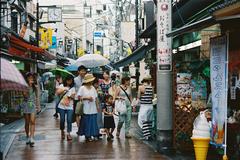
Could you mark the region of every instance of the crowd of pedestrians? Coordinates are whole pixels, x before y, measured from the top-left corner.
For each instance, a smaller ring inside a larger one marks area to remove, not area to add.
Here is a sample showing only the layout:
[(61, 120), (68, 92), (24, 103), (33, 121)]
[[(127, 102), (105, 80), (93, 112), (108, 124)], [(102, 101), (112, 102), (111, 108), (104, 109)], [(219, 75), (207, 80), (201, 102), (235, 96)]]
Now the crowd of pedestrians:
[[(145, 77), (142, 84), (138, 89), (137, 100), (133, 103), (132, 89), (130, 83), (130, 77), (123, 77), (120, 81), (120, 76), (115, 74), (110, 75), (109, 71), (103, 71), (103, 79), (99, 79), (92, 74), (87, 72), (87, 68), (81, 65), (78, 69), (78, 74), (75, 78), (71, 75), (62, 78), (60, 75), (56, 75), (55, 84), (55, 96), (56, 110), (53, 116), (56, 118), (60, 117), (60, 130), (62, 140), (67, 139), (67, 141), (72, 141), (72, 123), (76, 122), (78, 128), (77, 135), (80, 136), (85, 136), (86, 141), (90, 142), (101, 139), (103, 134), (106, 134), (108, 141), (112, 141), (114, 137), (113, 133), (116, 127), (116, 137), (119, 138), (122, 128), (125, 122), (125, 138), (131, 138), (130, 129), (132, 115), (132, 111), (139, 102), (140, 108), (138, 122), (139, 126), (142, 128), (143, 135), (146, 140), (151, 137), (152, 118), (153, 104), (152, 106), (153, 93), (153, 89), (151, 86), (151, 77)], [(40, 105), (36, 105), (38, 95), (37, 86), (32, 73), (28, 73), (26, 77), (29, 87), (29, 92), (24, 94), (25, 100), (24, 110), (25, 124), (25, 128), (27, 139), (27, 144), (34, 145), (35, 118), (36, 112), (40, 112)], [(121, 104), (125, 107), (125, 112), (116, 110), (115, 103), (118, 100), (125, 102)], [(115, 116), (118, 116), (118, 122), (115, 123)], [(67, 127), (65, 132), (65, 121)]]

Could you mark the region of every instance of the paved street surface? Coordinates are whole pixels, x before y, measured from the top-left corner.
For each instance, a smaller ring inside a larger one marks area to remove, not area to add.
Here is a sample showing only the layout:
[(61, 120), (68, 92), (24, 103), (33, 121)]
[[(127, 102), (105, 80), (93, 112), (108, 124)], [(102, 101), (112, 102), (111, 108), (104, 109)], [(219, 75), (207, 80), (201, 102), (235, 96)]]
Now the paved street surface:
[(19, 132), (18, 132), (6, 158), (8, 160), (63, 160), (96, 159), (148, 159), (169, 160), (166, 156), (161, 155), (142, 142), (134, 138), (128, 140), (124, 138), (123, 130), (120, 139), (115, 138), (113, 142), (108, 142), (105, 136), (102, 140), (95, 142), (85, 142), (84, 137), (77, 137), (76, 133), (77, 129), (76, 125), (74, 123), (73, 133), (72, 131), (73, 141), (71, 142), (63, 141), (60, 139), (59, 120), (56, 120), (52, 117), (54, 110), (52, 107), (48, 106), (46, 110), (38, 117), (37, 122), (36, 132), (35, 139), (35, 147), (31, 148), (25, 144), (25, 134), (23, 129)]

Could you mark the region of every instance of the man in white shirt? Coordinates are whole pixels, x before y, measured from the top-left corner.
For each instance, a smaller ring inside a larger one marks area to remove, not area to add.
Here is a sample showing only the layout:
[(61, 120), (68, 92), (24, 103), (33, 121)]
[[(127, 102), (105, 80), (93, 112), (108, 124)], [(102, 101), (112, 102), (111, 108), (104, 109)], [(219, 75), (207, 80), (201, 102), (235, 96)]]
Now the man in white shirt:
[[(79, 88), (82, 86), (83, 80), (87, 72), (87, 68), (84, 66), (82, 65), (78, 67), (78, 76), (74, 78), (74, 84), (76, 92), (78, 92)], [(79, 127), (80, 121), (80, 115), (81, 117), (80, 113), (76, 113), (75, 111), (77, 102), (79, 101), (77, 94), (76, 94), (74, 102), (74, 111), (76, 119), (77, 126)]]

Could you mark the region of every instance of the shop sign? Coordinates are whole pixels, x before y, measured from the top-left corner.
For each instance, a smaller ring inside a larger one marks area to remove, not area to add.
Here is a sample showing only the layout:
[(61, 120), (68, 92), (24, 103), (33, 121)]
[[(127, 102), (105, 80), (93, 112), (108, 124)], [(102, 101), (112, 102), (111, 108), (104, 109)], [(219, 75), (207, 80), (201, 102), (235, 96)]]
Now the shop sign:
[(54, 49), (58, 48), (57, 47), (57, 37), (56, 36), (52, 36), (52, 46), (49, 48)]
[(39, 29), (40, 39), (39, 46), (44, 49), (48, 49), (48, 48), (52, 47), (53, 41), (52, 42), (53, 37), (52, 39), (53, 32), (51, 28), (45, 29), (47, 28), (41, 28)]
[(104, 33), (103, 31), (94, 31), (94, 39), (101, 39), (103, 37)]
[(227, 40), (226, 36), (220, 36), (222, 37), (217, 37), (210, 40), (210, 49), (211, 53), (210, 62), (211, 83), (212, 99), (212, 132), (211, 137), (214, 144), (222, 146), (224, 144), (225, 128), (225, 122), (227, 114), (227, 81), (228, 77), (227, 54)]
[(172, 49), (171, 38), (169, 38), (165, 35), (171, 31), (171, 7), (171, 0), (158, 0), (157, 5), (158, 6), (157, 11), (158, 9), (157, 16), (157, 52), (158, 70), (161, 71), (171, 71), (172, 69)]
[(47, 38), (46, 29), (44, 28), (40, 28), (39, 31), (40, 37), (39, 46), (44, 49), (47, 49), (48, 47), (47, 42)]
[(47, 31), (47, 42), (48, 48), (52, 46), (52, 40), (53, 32), (52, 28), (48, 28)]

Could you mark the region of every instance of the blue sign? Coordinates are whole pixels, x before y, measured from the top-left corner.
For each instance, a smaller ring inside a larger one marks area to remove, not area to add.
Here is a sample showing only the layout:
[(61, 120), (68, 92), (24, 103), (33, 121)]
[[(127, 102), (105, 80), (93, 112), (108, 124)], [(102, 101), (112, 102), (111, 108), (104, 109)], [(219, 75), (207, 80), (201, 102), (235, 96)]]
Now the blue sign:
[(54, 49), (58, 48), (57, 47), (57, 40), (56, 36), (52, 36), (52, 46), (49, 48)]
[(103, 32), (101, 31), (95, 31), (94, 34), (95, 39), (96, 38), (100, 38), (103, 37)]

